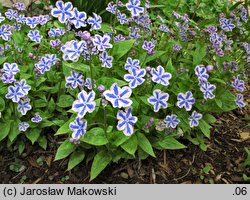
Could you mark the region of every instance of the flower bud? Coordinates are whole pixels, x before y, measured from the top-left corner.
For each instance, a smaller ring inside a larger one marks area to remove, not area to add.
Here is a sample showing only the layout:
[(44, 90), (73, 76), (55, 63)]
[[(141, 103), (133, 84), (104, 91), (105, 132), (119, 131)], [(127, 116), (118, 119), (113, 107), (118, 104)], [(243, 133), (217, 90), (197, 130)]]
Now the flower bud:
[(103, 85), (99, 85), (98, 87), (98, 91), (101, 93), (103, 93), (105, 90), (105, 86)]
[(88, 40), (89, 40), (91, 36), (89, 32), (88, 31), (84, 31), (82, 34), (82, 38), (87, 41)]
[(212, 72), (213, 70), (213, 65), (208, 65), (206, 68), (208, 72)]

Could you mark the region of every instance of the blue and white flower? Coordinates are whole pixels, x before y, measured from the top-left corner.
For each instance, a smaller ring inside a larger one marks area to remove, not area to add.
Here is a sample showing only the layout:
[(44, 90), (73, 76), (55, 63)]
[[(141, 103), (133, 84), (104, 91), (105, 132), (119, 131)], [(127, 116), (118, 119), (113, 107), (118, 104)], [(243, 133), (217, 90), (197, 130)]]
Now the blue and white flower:
[(66, 60), (70, 60), (74, 62), (78, 61), (79, 58), (85, 47), (86, 43), (85, 41), (78, 41), (80, 42), (73, 40), (66, 42), (65, 45), (64, 44), (61, 48), (62, 53), (63, 51), (63, 59)]
[(3, 40), (8, 41), (10, 40), (10, 38), (12, 35), (11, 31), (8, 30), (6, 25), (2, 25), (0, 28), (0, 36)]
[(91, 78), (86, 78), (85, 83), (85, 85), (84, 86), (88, 88), (90, 90), (92, 90), (93, 86), (92, 88), (92, 81), (95, 89), (96, 88), (96, 84), (95, 80), (92, 80), (91, 82)]
[(114, 2), (110, 2), (110, 4), (109, 2), (106, 8), (107, 11), (113, 14), (116, 14), (117, 10), (117, 5), (115, 4), (112, 3)]
[(240, 108), (246, 107), (244, 106), (247, 104), (245, 104), (243, 95), (241, 94), (237, 94), (235, 101), (236, 105)]
[(51, 67), (52, 66), (50, 62), (46, 57), (42, 57), (40, 61), (39, 62), (35, 64), (37, 71), (38, 69), (40, 73), (43, 74), (47, 71), (50, 71)]
[(125, 74), (124, 77), (124, 81), (125, 79), (128, 83), (129, 81), (129, 87), (132, 88), (136, 88), (137, 86), (142, 84), (145, 80), (143, 77), (146, 75), (146, 71), (145, 69), (141, 69), (131, 68), (133, 69), (129, 70), (129, 74)]
[(130, 57), (128, 57), (125, 64), (124, 68), (129, 71), (129, 70), (136, 69), (140, 69), (140, 65), (139, 67), (140, 61), (138, 59), (134, 59), (134, 60)]
[(148, 51), (149, 54), (152, 53), (155, 47), (155, 45), (150, 41), (144, 41), (144, 42), (142, 46), (143, 49), (147, 51)]
[(118, 34), (118, 35), (114, 37), (114, 42), (124, 41), (125, 39), (125, 38), (122, 34)]
[(180, 122), (180, 121), (175, 114), (171, 114), (173, 115), (167, 115), (165, 119), (164, 120), (165, 124), (166, 122), (166, 128), (171, 128), (169, 127), (173, 128), (177, 128), (176, 127)]
[(71, 76), (66, 77), (66, 87), (70, 87), (69, 86), (75, 89), (76, 88), (79, 86), (82, 87), (84, 86), (84, 82), (82, 73), (76, 73), (76, 72), (72, 70), (71, 72)]
[(132, 100), (129, 99), (132, 93), (132, 89), (126, 86), (120, 88), (117, 83), (115, 83), (111, 86), (110, 90), (107, 90), (103, 92), (104, 97), (110, 102), (111, 102), (113, 107), (116, 108), (128, 107), (132, 105)]
[(234, 81), (233, 83), (232, 81), (232, 86), (238, 91), (243, 92), (245, 89), (245, 84), (243, 80), (241, 80), (239, 76), (237, 76)]
[(123, 133), (127, 136), (131, 136), (133, 134), (134, 130), (134, 125), (137, 121), (139, 119), (135, 116), (132, 116), (132, 108), (130, 107), (128, 108), (126, 108), (125, 112), (121, 110), (118, 111), (117, 116), (118, 121), (117, 128), (119, 131), (123, 131)]
[(173, 76), (169, 73), (164, 71), (166, 70), (161, 66), (159, 65), (157, 68), (157, 70), (153, 68), (152, 68), (151, 72), (152, 76), (152, 81), (156, 83), (161, 84), (165, 86), (169, 85), (169, 81), (172, 77)]
[(207, 69), (203, 66), (199, 66), (199, 65), (195, 67), (195, 73), (197, 76), (200, 84), (204, 83), (202, 82), (207, 82), (207, 80), (209, 77), (208, 73), (207, 75)]
[(15, 63), (4, 63), (3, 65), (3, 69), (2, 70), (4, 73), (11, 74), (15, 75), (16, 74), (21, 71), (18, 69), (18, 65)]
[(24, 132), (29, 128), (29, 124), (26, 122), (22, 122), (18, 124), (19, 131), (23, 131)]
[(5, 17), (1, 15), (1, 12), (0, 14), (0, 23), (5, 20)]
[(25, 24), (26, 23), (26, 19), (25, 15), (21, 14), (19, 14), (18, 16), (17, 14), (16, 21), (17, 22), (21, 24)]
[(51, 37), (61, 36), (65, 34), (66, 31), (65, 30), (60, 28), (55, 28), (57, 29), (50, 28), (49, 32), (48, 30), (48, 35)]
[(26, 23), (29, 27), (33, 29), (34, 28), (39, 24), (38, 19), (38, 17), (26, 17)]
[(40, 43), (42, 38), (44, 37), (40, 35), (38, 30), (30, 30), (28, 34), (28, 37), (33, 41), (37, 43)]
[(19, 100), (17, 108), (18, 112), (20, 112), (22, 115), (26, 115), (27, 111), (31, 110), (32, 106), (31, 108), (30, 102), (30, 99), (28, 98), (23, 98), (25, 99), (20, 99), (20, 102)]
[(126, 14), (119, 12), (118, 12), (117, 16), (117, 20), (121, 23), (120, 24), (124, 25), (122, 24), (128, 23), (128, 18), (127, 20)]
[(69, 128), (73, 131), (72, 136), (73, 139), (79, 140), (81, 138), (79, 137), (84, 137), (84, 136), (86, 132), (87, 125), (87, 121), (84, 119), (85, 120), (81, 120), (81, 119), (77, 117), (74, 121), (70, 123)]
[(86, 91), (82, 90), (78, 95), (78, 100), (74, 101), (73, 105), (72, 106), (72, 110), (78, 113), (76, 117), (83, 118), (87, 112), (90, 113), (91, 113), (95, 110), (96, 102), (94, 101), (95, 97), (95, 93), (96, 92), (92, 91), (88, 94)]
[(70, 18), (70, 22), (74, 24), (77, 29), (82, 27), (86, 27), (87, 25), (85, 20), (87, 19), (87, 16), (85, 12), (79, 12), (77, 8), (74, 8), (72, 12), (73, 16)]
[(93, 13), (93, 17), (89, 17), (87, 21), (89, 25), (90, 24), (91, 25), (91, 29), (97, 30), (101, 29), (101, 26), (102, 20), (101, 16), (100, 16), (95, 13)]
[(112, 56), (108, 56), (108, 53), (105, 51), (103, 51), (99, 56), (99, 58), (102, 62), (101, 66), (104, 67), (111, 68), (112, 66), (113, 57)]
[(73, 17), (72, 11), (73, 7), (72, 3), (71, 2), (67, 2), (65, 3), (62, 1), (57, 1), (56, 4), (56, 8), (53, 8), (51, 11), (51, 15), (54, 17), (58, 18), (58, 19), (61, 23), (65, 23), (69, 18)]
[(23, 79), (19, 82), (16, 82), (14, 83), (15, 87), (20, 87), (22, 92), (23, 92), (24, 95), (28, 95), (28, 92), (31, 88), (31, 86), (27, 84), (25, 79)]
[(188, 119), (189, 119), (189, 124), (191, 128), (195, 127), (199, 125), (199, 121), (202, 117), (202, 114), (198, 113), (195, 111), (193, 111), (191, 115)]
[(129, 0), (127, 4), (126, 2), (126, 6), (129, 11), (130, 11), (132, 16), (139, 16), (141, 12), (142, 13), (144, 12), (144, 8), (142, 7), (140, 7), (140, 0)]
[(38, 123), (42, 121), (42, 117), (38, 114), (40, 113), (35, 113), (35, 116), (31, 118), (31, 121), (34, 123)]
[(1, 78), (2, 82), (6, 84), (12, 83), (16, 81), (15, 76), (14, 78), (14, 74), (12, 74), (4, 73)]
[(8, 9), (5, 13), (5, 17), (9, 19), (10, 20), (15, 19), (17, 15), (17, 11), (12, 9)]
[(200, 90), (202, 91), (204, 95), (204, 99), (212, 99), (216, 96), (212, 93), (216, 88), (216, 86), (212, 84), (211, 84), (208, 82), (203, 82), (200, 86)]
[(62, 42), (58, 39), (54, 40), (50, 40), (50, 45), (53, 47), (58, 47), (61, 43)]
[(16, 2), (18, 3), (14, 3), (16, 4), (14, 5), (17, 10), (24, 11), (26, 8), (25, 3), (21, 2)]
[(100, 51), (105, 51), (105, 50), (113, 47), (113, 45), (109, 43), (111, 38), (110, 37), (109, 35), (105, 34), (104, 33), (103, 37), (97, 34), (96, 33), (94, 40), (93, 38), (93, 43), (97, 48)]
[(8, 93), (4, 96), (8, 99), (12, 99), (11, 100), (16, 103), (19, 102), (20, 98), (24, 97), (25, 95), (22, 91), (20, 87), (9, 86), (8, 89)]
[(169, 94), (161, 91), (162, 90), (157, 89), (153, 91), (153, 96), (152, 96), (148, 98), (148, 102), (154, 106), (154, 112), (158, 112), (160, 109), (161, 108), (167, 108), (168, 105), (167, 102), (169, 98)]
[(228, 19), (222, 18), (224, 19), (220, 19), (220, 26), (224, 31), (229, 32), (227, 31), (232, 31), (235, 27), (236, 26), (232, 23), (232, 19)]
[(177, 106), (180, 108), (184, 107), (187, 111), (190, 111), (192, 108), (192, 106), (195, 102), (195, 100), (193, 96), (192, 92), (188, 91), (184, 94), (185, 93), (179, 93), (177, 96), (177, 101), (178, 99)]

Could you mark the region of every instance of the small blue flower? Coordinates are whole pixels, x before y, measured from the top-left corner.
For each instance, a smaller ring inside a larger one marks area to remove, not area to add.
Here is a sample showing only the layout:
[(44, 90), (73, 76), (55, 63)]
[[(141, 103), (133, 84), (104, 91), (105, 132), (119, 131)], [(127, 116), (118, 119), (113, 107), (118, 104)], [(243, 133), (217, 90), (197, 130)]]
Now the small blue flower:
[(0, 28), (0, 36), (3, 40), (8, 41), (9, 41), (12, 34), (11, 31), (8, 30), (6, 25), (2, 25)]
[(219, 55), (217, 56), (223, 57), (224, 55), (224, 53), (222, 49), (220, 48), (216, 48), (215, 51), (216, 55)]
[(66, 31), (64, 29), (58, 28), (56, 29), (50, 28), (49, 32), (48, 30), (48, 35), (51, 37), (61, 36), (65, 34)]
[(144, 41), (143, 45), (142, 46), (143, 49), (148, 51), (148, 53), (152, 53), (155, 47), (155, 45), (150, 41)]
[(102, 20), (101, 16), (100, 16), (95, 13), (93, 13), (93, 17), (89, 17), (87, 21), (89, 25), (90, 24), (91, 25), (91, 29), (97, 30), (102, 28), (101, 27)]
[(58, 47), (61, 43), (62, 42), (58, 39), (54, 40), (50, 40), (50, 45), (53, 47)]
[(140, 69), (140, 65), (139, 67), (140, 61), (137, 59), (132, 60), (132, 58), (130, 57), (128, 57), (124, 67), (126, 70), (131, 70), (135, 68), (136, 69)]
[(1, 78), (2, 82), (6, 84), (12, 83), (17, 80), (15, 78), (14, 75), (15, 74), (12, 74), (4, 73)]
[(27, 84), (25, 79), (23, 79), (19, 82), (16, 82), (14, 83), (15, 87), (20, 87), (22, 92), (26, 95), (28, 95), (28, 92), (31, 88), (31, 86)]
[(224, 19), (220, 19), (220, 27), (225, 31), (232, 31), (235, 27), (236, 26), (232, 23), (232, 19), (228, 19), (222, 18)]
[(193, 111), (191, 116), (187, 119), (189, 119), (189, 124), (191, 128), (195, 127), (199, 125), (199, 120), (202, 118), (202, 114), (198, 113), (195, 111)]
[(110, 4), (109, 2), (106, 8), (107, 11), (113, 14), (116, 14), (117, 10), (117, 5), (112, 3), (111, 1)]
[(178, 99), (177, 106), (180, 108), (184, 107), (187, 111), (190, 111), (192, 108), (192, 106), (195, 102), (195, 100), (193, 96), (192, 92), (188, 91), (184, 94), (185, 93), (179, 93), (177, 96), (177, 101)]
[(162, 106), (162, 108), (167, 108), (168, 105), (167, 102), (169, 98), (169, 94), (161, 91), (162, 90), (157, 89), (153, 91), (153, 96), (152, 96), (148, 98), (148, 102), (154, 106), (154, 112), (158, 112)]
[(144, 8), (142, 7), (140, 7), (140, 0), (129, 0), (127, 4), (126, 2), (126, 6), (129, 11), (130, 11), (132, 16), (139, 16), (141, 12), (142, 13), (144, 12)]
[(19, 130), (19, 131), (23, 131), (24, 132), (29, 128), (29, 124), (26, 122), (21, 122), (21, 124), (20, 122), (18, 126)]
[(17, 11), (16, 10), (8, 9), (7, 12), (5, 12), (6, 19), (7, 18), (10, 20), (15, 19), (17, 15)]
[(25, 3), (21, 2), (16, 2), (18, 3), (14, 3), (16, 4), (14, 5), (17, 10), (24, 11), (26, 8)]
[(86, 27), (87, 25), (85, 19), (86, 21), (87, 16), (85, 12), (80, 12), (76, 9), (78, 8), (74, 8), (72, 12), (73, 14), (74, 15), (70, 18), (70, 22), (74, 24), (77, 29), (82, 27)]
[(129, 87), (132, 88), (136, 88), (137, 86), (142, 84), (145, 80), (143, 77), (146, 75), (146, 70), (144, 69), (140, 69), (132, 68), (132, 70), (129, 70), (129, 73), (131, 74), (126, 74), (125, 73), (124, 78), (128, 83), (129, 81)]
[(35, 116), (31, 118), (31, 121), (34, 123), (38, 123), (42, 121), (42, 117), (38, 114), (40, 113), (35, 113)]
[(54, 17), (58, 18), (58, 19), (61, 23), (65, 23), (66, 21), (67, 20), (73, 16), (72, 12), (73, 6), (71, 2), (67, 2), (65, 3), (62, 1), (57, 1), (56, 4), (56, 8), (53, 8), (51, 11), (51, 15)]
[(128, 107), (132, 105), (132, 101), (129, 99), (132, 93), (132, 92), (131, 88), (127, 87), (127, 86), (120, 88), (117, 83), (115, 83), (111, 86), (110, 90), (105, 90), (103, 94), (106, 99), (111, 102), (113, 107), (116, 108)]
[(117, 16), (117, 20), (121, 23), (120, 24), (124, 25), (122, 24), (128, 23), (128, 21), (126, 15), (126, 14), (119, 12), (118, 12)]
[(22, 91), (20, 87), (9, 86), (8, 88), (8, 92), (5, 97), (8, 99), (12, 99), (12, 101), (16, 103), (19, 102), (20, 98), (24, 97), (25, 95)]
[(207, 75), (207, 69), (203, 66), (199, 66), (199, 65), (195, 67), (195, 74), (197, 75), (199, 82), (200, 83), (207, 82), (207, 80), (209, 77), (208, 73)]
[(78, 100), (74, 101), (73, 105), (72, 106), (72, 110), (78, 113), (76, 117), (83, 118), (87, 112), (90, 113), (91, 113), (95, 110), (96, 102), (94, 101), (95, 97), (95, 92), (93, 91), (91, 91), (88, 95), (86, 91), (82, 90), (78, 95)]
[(94, 88), (96, 88), (96, 84), (95, 80), (94, 80), (91, 81), (91, 78), (86, 78), (85, 83), (85, 87), (86, 87), (90, 90), (92, 90), (92, 82), (93, 81)]
[(25, 15), (21, 14), (19, 14), (18, 16), (17, 14), (16, 21), (17, 22), (21, 24), (25, 24), (26, 23), (26, 19)]
[(11, 74), (15, 75), (16, 74), (21, 71), (18, 69), (18, 65), (15, 63), (10, 63), (12, 64), (8, 63), (4, 63), (3, 65), (3, 69), (2, 70), (4, 73)]
[(177, 116), (173, 114), (171, 115), (167, 115), (165, 119), (164, 120), (165, 124), (166, 122), (166, 128), (171, 128), (169, 127), (173, 128), (177, 128), (176, 127), (180, 122), (180, 121), (177, 117)]
[(81, 120), (81, 119), (77, 117), (74, 121), (70, 123), (69, 128), (73, 131), (72, 136), (73, 139), (77, 139), (77, 140), (81, 138), (79, 137), (84, 137), (84, 136), (86, 132), (87, 125), (87, 121), (85, 120)]
[(138, 118), (134, 116), (132, 116), (132, 108), (130, 107), (128, 108), (126, 108), (125, 112), (121, 110), (118, 111), (117, 115), (118, 123), (117, 128), (119, 131), (123, 131), (123, 133), (127, 136), (131, 136), (133, 134), (134, 130), (134, 124), (137, 122)]
[(122, 34), (118, 34), (118, 35), (114, 37), (114, 42), (124, 41), (125, 39), (125, 38)]
[(105, 51), (103, 51), (102, 54), (99, 55), (99, 57), (102, 62), (101, 66), (104, 67), (111, 68), (112, 66), (113, 57), (112, 56), (108, 56), (107, 52)]
[(243, 80), (241, 80), (239, 76), (237, 76), (234, 81), (233, 83), (232, 81), (232, 86), (238, 91), (243, 92), (245, 89), (245, 84)]
[(246, 107), (244, 106), (247, 104), (245, 104), (243, 95), (241, 94), (237, 94), (235, 101), (236, 105), (240, 108)]
[(73, 40), (66, 42), (66, 44), (61, 47), (61, 51), (63, 52), (63, 59), (66, 60), (70, 60), (74, 62), (78, 61), (78, 60), (81, 55), (82, 51), (83, 51), (86, 44), (86, 42), (84, 41), (78, 41), (80, 42)]
[(160, 24), (159, 30), (164, 32), (169, 33), (170, 31), (168, 27), (167, 26), (162, 24), (161, 26)]
[(96, 46), (99, 51), (104, 51), (108, 48), (112, 48), (113, 46), (113, 45), (109, 43), (111, 38), (110, 37), (109, 35), (105, 34), (104, 34), (102, 38), (100, 35), (96, 34), (94, 40), (93, 39), (93, 44)]
[(216, 86), (211, 84), (208, 82), (203, 82), (200, 86), (200, 90), (202, 91), (204, 95), (204, 99), (212, 99), (216, 96), (212, 93), (216, 88)]
[(152, 81), (165, 86), (169, 85), (169, 81), (172, 77), (173, 76), (169, 73), (164, 71), (166, 70), (161, 66), (159, 66), (158, 65), (157, 70), (153, 68), (152, 68), (151, 72), (152, 76)]
[(78, 86), (82, 87), (84, 84), (83, 76), (82, 73), (76, 73), (76, 72), (72, 70), (71, 72), (71, 76), (66, 77), (66, 82), (67, 86), (71, 86), (74, 89), (78, 87)]
[(39, 24), (38, 19), (38, 17), (26, 17), (26, 23), (29, 27), (33, 29), (34, 28)]
[(33, 41), (37, 43), (40, 43), (42, 38), (44, 37), (40, 35), (38, 30), (33, 30), (35, 31), (31, 30), (30, 30), (28, 34), (28, 37)]
[(26, 115), (27, 111), (31, 110), (32, 106), (31, 108), (30, 102), (30, 99), (28, 98), (23, 98), (25, 99), (20, 99), (20, 102), (19, 100), (17, 108), (18, 112), (20, 112), (22, 115)]
[(40, 61), (39, 62), (35, 64), (37, 71), (38, 69), (40, 73), (43, 74), (47, 71), (50, 71), (51, 65), (50, 61), (45, 57), (42, 57)]

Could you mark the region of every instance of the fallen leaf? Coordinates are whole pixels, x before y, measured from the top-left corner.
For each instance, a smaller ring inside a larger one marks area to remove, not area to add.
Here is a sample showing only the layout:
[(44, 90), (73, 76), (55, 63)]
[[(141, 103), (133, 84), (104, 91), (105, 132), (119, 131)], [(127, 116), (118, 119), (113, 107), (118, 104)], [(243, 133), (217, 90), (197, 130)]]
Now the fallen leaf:
[(246, 141), (246, 140), (250, 139), (250, 132), (240, 132), (239, 134), (241, 139), (244, 141)]

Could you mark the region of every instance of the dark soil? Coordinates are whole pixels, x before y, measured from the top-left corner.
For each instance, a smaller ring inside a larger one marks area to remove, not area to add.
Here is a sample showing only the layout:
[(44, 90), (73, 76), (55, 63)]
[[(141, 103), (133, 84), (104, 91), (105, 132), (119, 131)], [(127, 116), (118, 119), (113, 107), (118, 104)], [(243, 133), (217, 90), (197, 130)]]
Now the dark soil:
[[(250, 111), (249, 106), (242, 110), (237, 110), (217, 116), (217, 121), (212, 130), (211, 139), (206, 141), (208, 145), (207, 151), (202, 151), (198, 146), (188, 143), (188, 148), (183, 150), (161, 151), (157, 152), (157, 159), (150, 157), (143, 161), (137, 160), (133, 160), (123, 161), (118, 164), (113, 164), (107, 167), (98, 178), (91, 182), (89, 182), (89, 175), (91, 163), (83, 163), (78, 167), (70, 171), (66, 171), (67, 167), (67, 159), (55, 162), (53, 161), (57, 146), (57, 138), (49, 137), (49, 150), (43, 151), (37, 147), (27, 144), (25, 152), (20, 156), (17, 151), (11, 152), (4, 148), (0, 148), (0, 183), (74, 183), (78, 184), (82, 183), (250, 183), (250, 179), (247, 181), (243, 181), (243, 173), (250, 178), (250, 167), (242, 167), (247, 155), (244, 147), (250, 149), (250, 128), (249, 123)], [(10, 170), (10, 166), (17, 163), (22, 166), (20, 172), (14, 172)], [(250, 100), (249, 95), (244, 95), (248, 105), (250, 105)], [(38, 162), (39, 156), (42, 161)]]

